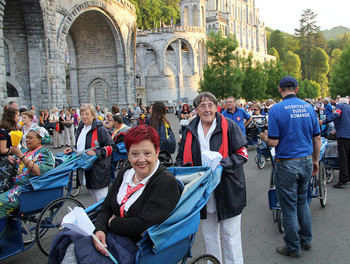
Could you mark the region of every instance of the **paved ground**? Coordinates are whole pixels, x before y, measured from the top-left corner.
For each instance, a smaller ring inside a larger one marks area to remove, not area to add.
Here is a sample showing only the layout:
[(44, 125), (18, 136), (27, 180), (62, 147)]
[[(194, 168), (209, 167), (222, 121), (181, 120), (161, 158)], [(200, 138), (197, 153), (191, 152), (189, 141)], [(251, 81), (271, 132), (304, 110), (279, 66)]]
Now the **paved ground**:
[[(350, 186), (342, 190), (332, 188), (333, 183), (338, 181), (338, 172), (332, 183), (328, 185), (328, 198), (326, 207), (322, 209), (318, 200), (314, 198), (310, 206), (313, 219), (313, 246), (310, 252), (303, 251), (300, 259), (292, 259), (279, 255), (275, 252), (275, 248), (283, 243), (283, 235), (278, 232), (277, 225), (273, 223), (272, 213), (269, 209), (268, 204), (267, 192), (269, 188), (269, 181), (271, 169), (271, 165), (269, 162), (264, 169), (258, 169), (254, 161), (256, 152), (256, 148), (249, 148), (249, 160), (245, 167), (245, 171), (247, 186), (247, 195), (248, 203), (242, 215), (242, 233), (244, 260), (246, 264), (252, 264), (269, 263), (273, 264), (282, 263), (335, 264), (343, 264), (350, 263), (348, 254), (350, 246), (349, 238), (350, 234), (349, 219), (350, 205), (348, 201), (350, 196)], [(48, 259), (41, 254), (36, 245), (31, 248), (32, 249), (0, 262), (5, 264), (16, 263), (29, 263), (33, 264), (46, 263)], [(202, 236), (200, 231), (199, 231), (192, 249), (193, 255), (196, 256), (205, 253), (205, 247)], [(77, 198), (86, 206), (91, 204), (91, 198), (84, 189)], [(168, 115), (176, 134), (179, 127), (173, 114)]]

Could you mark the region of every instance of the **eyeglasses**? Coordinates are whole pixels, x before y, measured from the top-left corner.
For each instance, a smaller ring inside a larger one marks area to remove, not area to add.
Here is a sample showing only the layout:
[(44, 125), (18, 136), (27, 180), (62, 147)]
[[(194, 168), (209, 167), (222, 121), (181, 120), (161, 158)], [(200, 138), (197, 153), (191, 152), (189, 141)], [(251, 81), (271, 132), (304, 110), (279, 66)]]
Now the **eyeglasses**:
[(201, 110), (206, 110), (208, 108), (211, 110), (215, 108), (216, 107), (214, 103), (212, 103), (204, 104), (206, 103), (202, 103), (198, 105), (198, 108)]

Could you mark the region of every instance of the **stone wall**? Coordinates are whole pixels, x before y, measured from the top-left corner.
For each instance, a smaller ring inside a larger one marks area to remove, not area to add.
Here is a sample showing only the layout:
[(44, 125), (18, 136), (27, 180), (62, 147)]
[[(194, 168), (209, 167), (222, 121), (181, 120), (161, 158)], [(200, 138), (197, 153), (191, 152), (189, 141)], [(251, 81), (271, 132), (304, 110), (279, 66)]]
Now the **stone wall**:
[[(136, 98), (135, 93), (135, 74), (136, 16), (134, 6), (127, 0), (35, 0), (0, 0), (0, 88), (1, 92), (0, 101), (4, 104), (6, 100), (6, 82), (12, 85), (18, 92), (19, 96), (18, 101), (19, 105), (34, 106), (38, 109), (56, 107), (61, 108), (70, 106), (77, 107), (83, 103), (99, 103), (104, 107), (109, 108), (114, 104), (125, 106), (132, 103)], [(6, 77), (6, 63), (9, 73)], [(6, 41), (6, 50), (4, 45)]]

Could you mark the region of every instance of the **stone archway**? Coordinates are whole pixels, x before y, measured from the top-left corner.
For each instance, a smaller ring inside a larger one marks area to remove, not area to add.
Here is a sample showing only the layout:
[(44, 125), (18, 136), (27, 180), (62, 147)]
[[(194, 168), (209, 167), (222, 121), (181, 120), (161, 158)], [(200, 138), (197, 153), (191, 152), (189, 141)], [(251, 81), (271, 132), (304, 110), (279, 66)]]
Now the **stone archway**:
[[(109, 85), (110, 101), (121, 106), (126, 106), (135, 100), (135, 75), (134, 70), (135, 66), (136, 26), (136, 15), (134, 7), (127, 1), (118, 1), (114, 0), (108, 1), (92, 1), (88, 0), (80, 3), (66, 13), (58, 30), (57, 39), (59, 48), (62, 52), (67, 45), (70, 61), (66, 79), (70, 79), (70, 85), (65, 85), (71, 89), (72, 104), (81, 104), (89, 101), (89, 93), (86, 93), (88, 83), (95, 79), (99, 78), (108, 81)], [(73, 103), (74, 97), (79, 99)]]
[[(111, 100), (115, 103), (119, 103), (119, 98), (122, 91), (118, 87), (125, 84), (119, 80), (124, 77), (124, 70), (125, 55), (123, 52), (122, 43), (119, 36), (110, 21), (102, 11), (91, 9), (79, 15), (70, 27), (66, 42), (69, 56), (69, 61), (66, 65), (66, 79), (70, 81), (70, 84), (65, 86), (71, 89), (66, 91), (71, 93), (72, 105), (78, 106), (83, 102), (87, 102), (89, 99), (86, 89), (91, 81), (96, 78), (108, 80), (110, 84), (108, 87), (108, 102)], [(109, 109), (112, 103), (98, 103)]]

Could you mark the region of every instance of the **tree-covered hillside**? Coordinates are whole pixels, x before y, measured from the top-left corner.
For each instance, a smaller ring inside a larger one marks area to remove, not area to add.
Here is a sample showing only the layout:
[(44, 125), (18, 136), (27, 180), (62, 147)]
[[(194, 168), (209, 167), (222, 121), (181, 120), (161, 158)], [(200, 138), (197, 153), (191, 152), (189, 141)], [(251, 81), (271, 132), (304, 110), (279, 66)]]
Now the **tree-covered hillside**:
[(340, 26), (336, 27), (331, 28), (333, 29), (327, 30), (323, 30), (322, 32), (327, 40), (332, 39), (330, 38), (336, 39), (338, 36), (347, 32), (350, 32), (350, 29), (346, 27)]
[(180, 10), (179, 6), (180, 0), (130, 0), (136, 6), (137, 19), (138, 29), (149, 29), (158, 27), (167, 26), (178, 23), (180, 20)]

